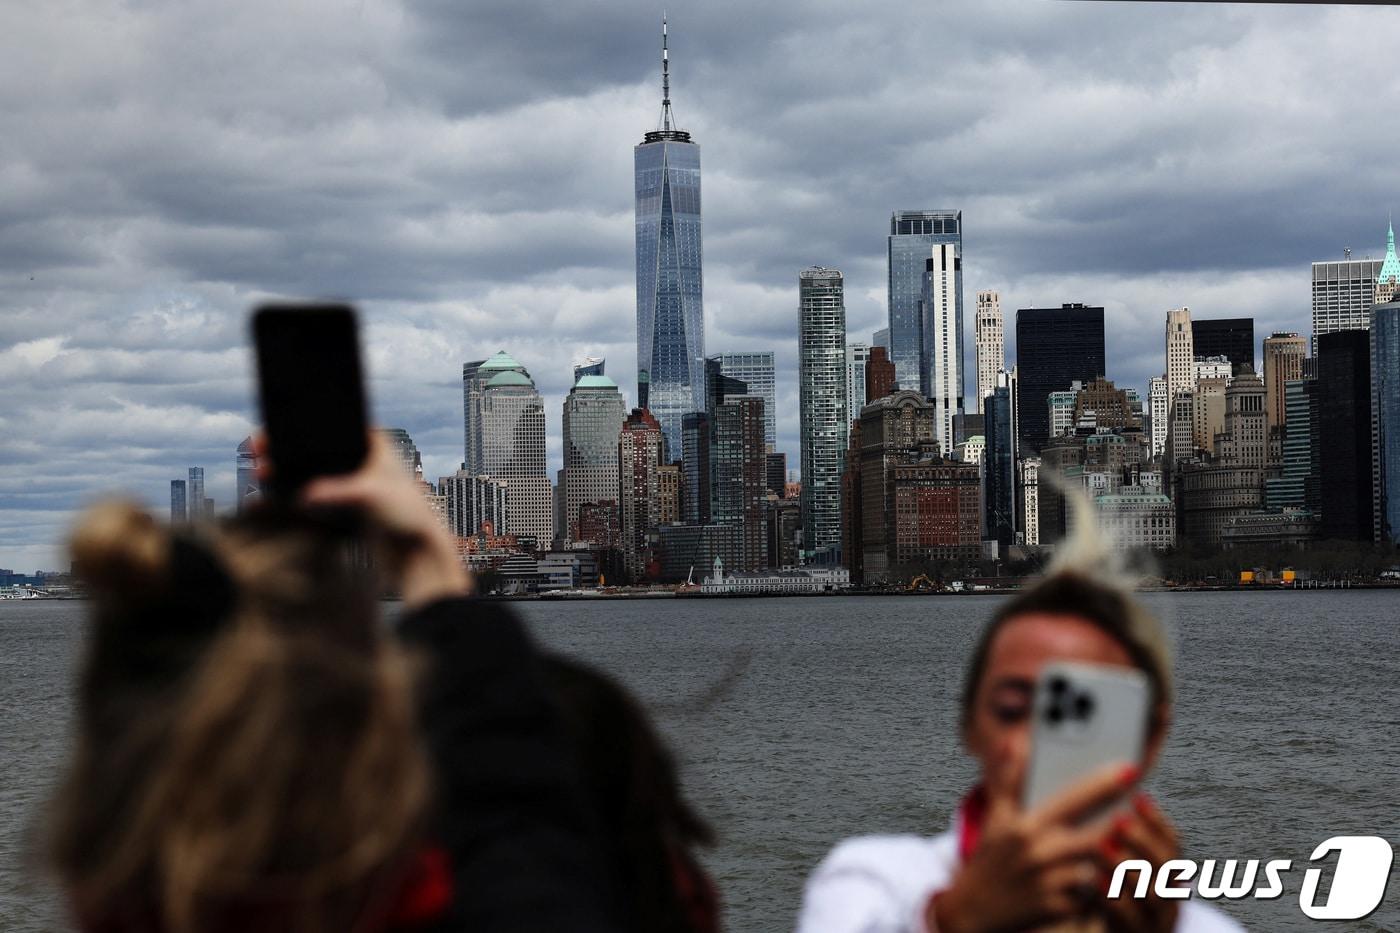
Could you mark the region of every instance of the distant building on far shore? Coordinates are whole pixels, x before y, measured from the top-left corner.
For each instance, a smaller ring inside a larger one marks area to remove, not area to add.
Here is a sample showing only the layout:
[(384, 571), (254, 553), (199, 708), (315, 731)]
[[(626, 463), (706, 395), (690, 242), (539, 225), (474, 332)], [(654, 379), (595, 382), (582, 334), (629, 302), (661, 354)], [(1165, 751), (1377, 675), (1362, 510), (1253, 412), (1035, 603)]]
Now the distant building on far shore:
[(788, 594), (830, 592), (848, 588), (850, 584), (849, 571), (843, 567), (770, 570), (755, 572), (725, 572), (722, 558), (716, 556), (710, 574), (703, 579), (701, 593), (742, 595), (765, 594)]

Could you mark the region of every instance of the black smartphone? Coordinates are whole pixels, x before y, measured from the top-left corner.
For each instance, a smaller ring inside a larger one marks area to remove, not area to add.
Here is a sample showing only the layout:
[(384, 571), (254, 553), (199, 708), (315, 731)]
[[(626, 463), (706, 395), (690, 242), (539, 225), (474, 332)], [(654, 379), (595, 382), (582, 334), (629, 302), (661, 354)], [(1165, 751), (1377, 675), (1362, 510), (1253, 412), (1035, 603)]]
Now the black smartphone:
[(288, 305), (264, 305), (254, 312), (252, 323), (258, 366), (260, 405), (272, 465), (271, 498), (286, 504), (312, 478), (351, 472), (362, 466), (367, 456), (367, 414), (355, 310), (347, 305)]

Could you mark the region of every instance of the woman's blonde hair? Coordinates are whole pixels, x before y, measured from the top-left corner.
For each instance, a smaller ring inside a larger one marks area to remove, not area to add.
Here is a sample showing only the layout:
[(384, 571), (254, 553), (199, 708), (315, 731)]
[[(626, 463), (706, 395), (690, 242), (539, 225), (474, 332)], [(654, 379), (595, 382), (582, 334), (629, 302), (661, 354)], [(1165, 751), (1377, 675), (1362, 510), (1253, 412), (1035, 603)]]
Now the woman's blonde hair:
[(372, 585), (346, 543), (303, 522), (243, 520), (177, 534), (130, 504), (104, 504), (87, 512), (71, 540), (74, 564), (94, 598), (94, 627), (81, 680), (75, 754), (54, 804), (51, 857), (85, 918), (130, 921), (174, 933), (235, 927), (319, 931), (357, 929), (380, 910), (420, 833), (429, 793), (427, 761), (417, 729), (409, 666), (393, 642), (382, 634)]
[(1082, 489), (1060, 488), (1072, 519), (1069, 535), (1059, 544), (1046, 573), (1000, 607), (979, 637), (964, 685), (961, 710), (964, 727), (968, 725), (993, 640), (1004, 624), (1015, 618), (1031, 614), (1071, 616), (1086, 620), (1110, 636), (1126, 650), (1135, 665), (1146, 674), (1153, 692), (1154, 712), (1168, 710), (1173, 700), (1171, 647), (1164, 627), (1134, 593), (1140, 580), (1128, 570), (1123, 555), (1099, 523), (1095, 508)]

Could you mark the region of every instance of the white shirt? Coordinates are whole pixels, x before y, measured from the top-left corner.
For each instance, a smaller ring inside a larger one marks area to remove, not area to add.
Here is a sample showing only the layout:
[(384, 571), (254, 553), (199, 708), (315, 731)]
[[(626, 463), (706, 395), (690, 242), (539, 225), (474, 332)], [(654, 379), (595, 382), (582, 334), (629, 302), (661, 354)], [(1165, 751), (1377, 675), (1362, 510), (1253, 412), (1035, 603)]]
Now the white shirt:
[[(959, 864), (957, 822), (951, 831), (932, 838), (910, 835), (856, 837), (839, 843), (818, 866), (807, 882), (797, 933), (924, 933), (927, 929), (924, 918), (928, 902), (934, 894), (948, 887)], [(1193, 900), (1183, 900), (1180, 907), (1174, 933), (1243, 933), (1243, 927), (1213, 907)]]

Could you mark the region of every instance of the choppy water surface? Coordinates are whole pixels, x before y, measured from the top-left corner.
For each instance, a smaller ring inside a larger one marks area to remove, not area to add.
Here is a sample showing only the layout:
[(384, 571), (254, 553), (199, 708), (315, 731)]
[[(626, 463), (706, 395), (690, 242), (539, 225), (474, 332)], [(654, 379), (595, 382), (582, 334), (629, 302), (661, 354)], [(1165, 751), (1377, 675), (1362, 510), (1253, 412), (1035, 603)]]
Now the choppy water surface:
[[(837, 839), (866, 832), (940, 832), (974, 774), (957, 743), (956, 698), (973, 635), (998, 601), (992, 596), (797, 599), (606, 601), (516, 605), (545, 643), (581, 656), (612, 672), (646, 699), (679, 752), (689, 793), (720, 830), (721, 843), (708, 859), (726, 900), (728, 930), (741, 932), (790, 930), (806, 873)], [(1373, 591), (1153, 594), (1148, 598), (1177, 631), (1179, 657), (1176, 726), (1151, 785), (1182, 832), (1189, 856), (1290, 858), (1299, 866), (1320, 841), (1337, 834), (1378, 834), (1400, 844), (1400, 770), (1392, 744), (1400, 734), (1400, 593)], [(81, 603), (0, 603), (0, 930), (30, 933), (64, 929), (55, 897), (22, 865), (26, 827), (33, 824), (64, 750), (72, 668), (81, 645)], [(1296, 869), (1279, 901), (1234, 903), (1228, 909), (1253, 930), (1312, 929), (1296, 905), (1301, 872)], [(1400, 887), (1393, 883), (1381, 910), (1353, 929), (1400, 929)]]

